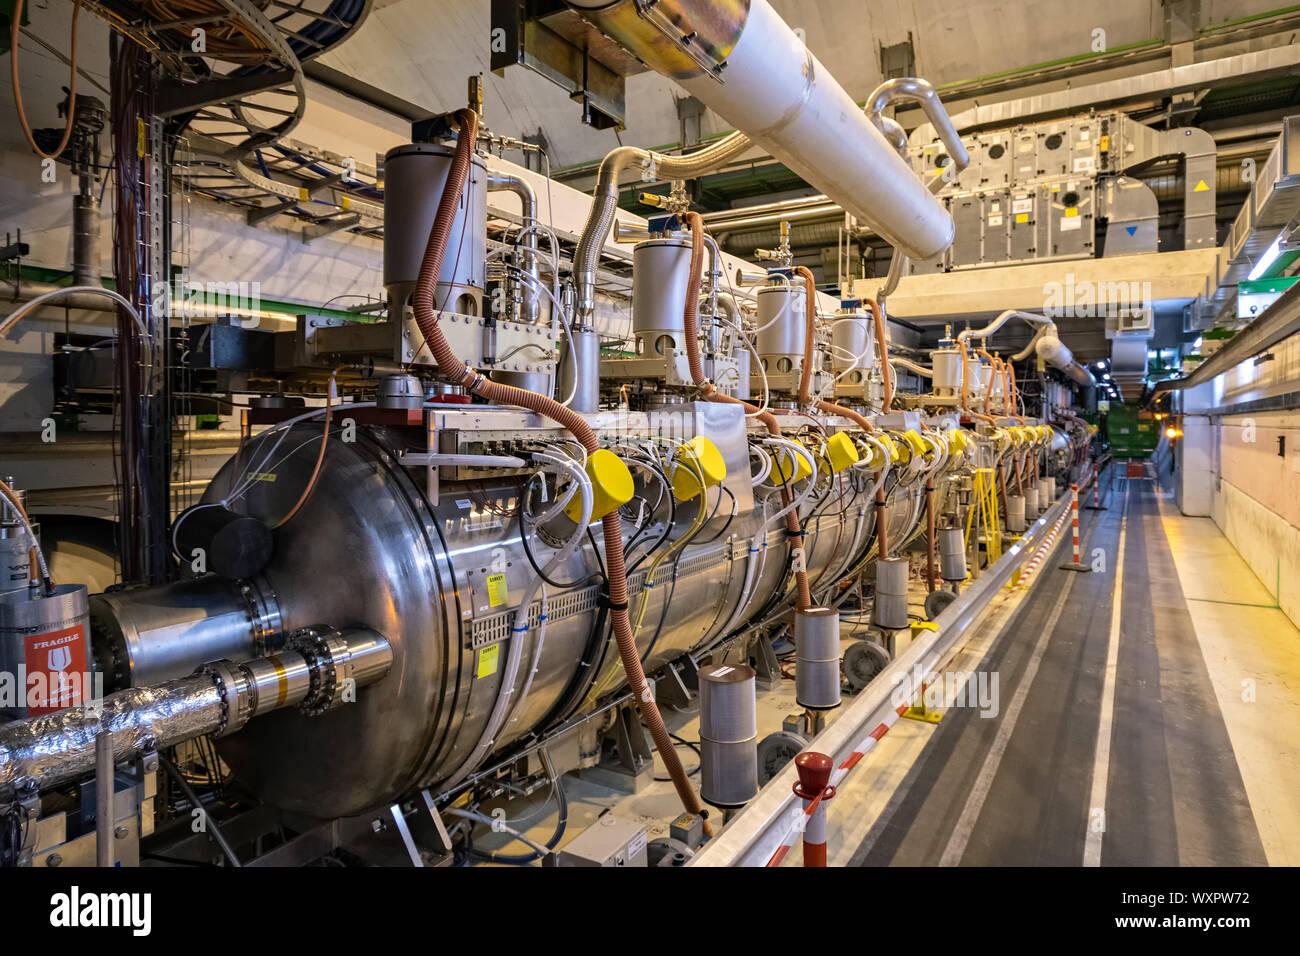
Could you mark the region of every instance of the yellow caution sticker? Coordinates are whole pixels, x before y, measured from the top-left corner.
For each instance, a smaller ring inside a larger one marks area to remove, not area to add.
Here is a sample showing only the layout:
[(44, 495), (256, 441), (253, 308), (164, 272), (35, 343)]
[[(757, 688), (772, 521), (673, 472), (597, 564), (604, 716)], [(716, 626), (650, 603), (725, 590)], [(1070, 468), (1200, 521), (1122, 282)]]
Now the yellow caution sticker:
[(1067, 208), (1064, 212), (1064, 216), (1068, 218), (1078, 216), (1078, 207), (1073, 207), (1071, 208)]
[(1200, 179), (1192, 191), (1196, 193), (1208, 191), (1209, 187), (1205, 179)]
[(299, 191), (299, 198), (301, 201), (305, 201), (309, 200), (310, 196), (309, 190), (305, 187), (300, 187), (298, 193)]
[(1108, 151), (1109, 145), (1109, 136), (1104, 135), (1099, 138), (1099, 150), (1103, 152)]
[(500, 644), (493, 644), (480, 649), (476, 673), (477, 679), (482, 679), (495, 674), (498, 668)]
[(138, 139), (137, 148), (137, 153), (139, 158), (143, 158), (146, 154), (146, 144), (147, 144), (145, 123), (143, 117), (137, 117), (137, 135)]
[(508, 589), (505, 573), (496, 573), (487, 577), (488, 600), (490, 606), (497, 607), (506, 604), (508, 600)]
[(1015, 222), (1019, 224), (1023, 224), (1028, 223), (1029, 219), (1029, 215), (1025, 213), (1021, 213), (1016, 215)]
[(346, 210), (350, 210), (350, 197), (345, 195), (341, 197), (341, 209)]

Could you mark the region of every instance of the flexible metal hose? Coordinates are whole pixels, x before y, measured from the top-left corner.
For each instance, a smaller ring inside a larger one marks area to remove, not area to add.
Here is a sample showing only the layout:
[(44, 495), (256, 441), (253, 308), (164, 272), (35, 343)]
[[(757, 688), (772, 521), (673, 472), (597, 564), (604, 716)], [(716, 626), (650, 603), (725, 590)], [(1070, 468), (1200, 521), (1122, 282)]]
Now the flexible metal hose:
[(573, 272), (575, 278), (580, 318), (588, 316), (594, 307), (594, 289), (600, 255), (617, 214), (620, 174), (634, 164), (653, 165), (660, 177), (675, 180), (693, 179), (731, 160), (749, 146), (750, 140), (745, 134), (737, 131), (716, 141), (708, 147), (683, 156), (671, 156), (637, 147), (618, 147), (606, 155), (600, 165), (591, 209), (575, 252)]
[[(461, 129), (454, 157), (430, 232), (412, 300), (416, 321), (442, 373), (452, 382), (495, 403), (519, 405), (547, 416), (572, 433), (590, 454), (600, 448), (595, 435), (586, 421), (577, 413), (550, 398), (531, 391), (492, 381), (462, 363), (441, 331), (434, 308), (434, 295), (450, 232), (460, 202), (478, 130), (478, 114), (466, 108), (455, 115)], [(644, 721), (684, 807), (692, 814), (701, 814), (702, 807), (678, 755), (654, 699), (653, 690), (644, 673), (629, 621), (627, 584), (620, 516), (616, 509), (604, 517), (603, 524), (611, 622), (623, 667)], [(712, 832), (705, 821), (706, 832)]]

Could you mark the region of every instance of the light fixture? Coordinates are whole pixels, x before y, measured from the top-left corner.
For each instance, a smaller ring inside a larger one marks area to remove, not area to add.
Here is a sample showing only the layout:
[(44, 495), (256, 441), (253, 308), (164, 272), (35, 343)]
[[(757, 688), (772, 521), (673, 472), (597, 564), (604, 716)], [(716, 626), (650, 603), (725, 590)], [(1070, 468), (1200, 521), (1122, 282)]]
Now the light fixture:
[(1280, 254), (1282, 240), (1285, 230), (1282, 231), (1270, 245), (1249, 273), (1248, 280), (1253, 281), (1258, 279), (1269, 269)]

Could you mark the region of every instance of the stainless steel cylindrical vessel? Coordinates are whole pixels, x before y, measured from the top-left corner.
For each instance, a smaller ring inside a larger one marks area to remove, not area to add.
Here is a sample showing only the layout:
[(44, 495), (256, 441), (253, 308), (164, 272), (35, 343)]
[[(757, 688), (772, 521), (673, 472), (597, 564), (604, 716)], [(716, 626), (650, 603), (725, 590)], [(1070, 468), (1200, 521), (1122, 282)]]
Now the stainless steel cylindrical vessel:
[(1056, 480), (1054, 476), (1047, 476), (1041, 480), (1044, 491), (1040, 492), (1041, 503), (1044, 510), (1056, 501)]
[(756, 291), (758, 307), (757, 314), (757, 346), (760, 357), (769, 373), (791, 372), (800, 365), (804, 355), (805, 337), (805, 293), (801, 286), (782, 286), (763, 286)]
[(734, 381), (729, 378), (725, 381), (718, 383), (722, 389), (737, 398), (748, 401), (751, 397), (751, 383), (750, 378), (752, 366), (752, 354), (749, 349), (738, 343), (738, 348), (731, 354), (737, 365), (738, 374)]
[(755, 671), (747, 665), (710, 665), (699, 670), (701, 797), (713, 806), (729, 809), (742, 806), (758, 792), (756, 689)]
[(1037, 516), (1040, 510), (1038, 502), (1038, 488), (1030, 484), (1025, 484), (1023, 488), (1025, 503), (1025, 515), (1027, 521)]
[(175, 583), (160, 588), (108, 592), (94, 596), (89, 603), (95, 630), (97, 666), (105, 672), (112, 688), (151, 685), (187, 676), (200, 664), (222, 659), (243, 660), (272, 649), (281, 628), (274, 595), (265, 585), (229, 580), (215, 574)]
[(933, 372), (931, 381), (934, 392), (939, 395), (955, 395), (960, 388), (961, 382), (961, 361), (960, 352), (955, 349), (937, 349), (931, 352), (931, 363)]
[(942, 579), (947, 582), (963, 582), (967, 575), (966, 558), (963, 529), (959, 527), (939, 529), (938, 540), (940, 556), (940, 571)]
[(879, 559), (876, 564), (876, 581), (874, 602), (872, 612), (872, 622), (877, 626), (890, 629), (900, 629), (908, 626), (908, 561), (902, 558)]
[(1026, 500), (1024, 496), (1018, 495), (1008, 495), (1006, 500), (1007, 524), (1007, 530), (1014, 534), (1019, 534), (1024, 532), (1026, 528)]
[[(874, 335), (870, 318), (864, 311), (848, 310), (837, 313), (831, 326), (832, 340), (832, 366), (837, 373), (852, 369), (860, 370), (863, 375), (875, 365)], [(861, 382), (861, 377), (855, 383)]]
[(15, 707), (7, 708), (11, 715), (19, 717), (56, 711), (90, 699), (89, 675), (91, 671), (88, 626), (88, 595), (84, 584), (60, 584), (48, 595), (39, 587), (8, 591), (0, 595), (0, 670), (12, 676), (19, 696)]
[(666, 354), (676, 348), (685, 348), (684, 312), (691, 254), (691, 241), (682, 239), (664, 238), (642, 241), (635, 246), (633, 254), (633, 330), (638, 342), (638, 353), (646, 356)]
[(796, 704), (809, 709), (832, 709), (839, 706), (841, 695), (839, 617), (835, 608), (815, 607), (796, 611), (794, 618), (794, 640), (796, 647)]
[(557, 381), (556, 400), (563, 402), (572, 391), (573, 397), (568, 405), (576, 412), (590, 413), (598, 411), (600, 396), (599, 365), (599, 335), (593, 328), (573, 328), (571, 337), (566, 336), (562, 342)]
[[(452, 162), (454, 147), (437, 144), (408, 144), (389, 151), (384, 158), (384, 207), (383, 282), (390, 293), (414, 289), (432, 226)], [(487, 171), (483, 159), (476, 155), (471, 161), (467, 184), (451, 229), (435, 295), (435, 307), (460, 314), (483, 315), (482, 301), (486, 272), (486, 211)]]

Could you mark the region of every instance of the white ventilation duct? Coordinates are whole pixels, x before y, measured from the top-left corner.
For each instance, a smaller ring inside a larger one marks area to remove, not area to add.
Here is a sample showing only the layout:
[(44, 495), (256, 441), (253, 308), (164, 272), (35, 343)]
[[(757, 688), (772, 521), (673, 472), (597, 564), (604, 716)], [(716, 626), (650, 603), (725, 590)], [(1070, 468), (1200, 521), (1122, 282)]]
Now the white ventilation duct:
[(955, 231), (951, 217), (869, 119), (766, 0), (721, 4), (708, 0), (661, 0), (651, 6), (631, 0), (568, 0), (585, 19), (652, 68), (670, 78), (910, 257), (921, 261), (941, 254), (951, 243)]

